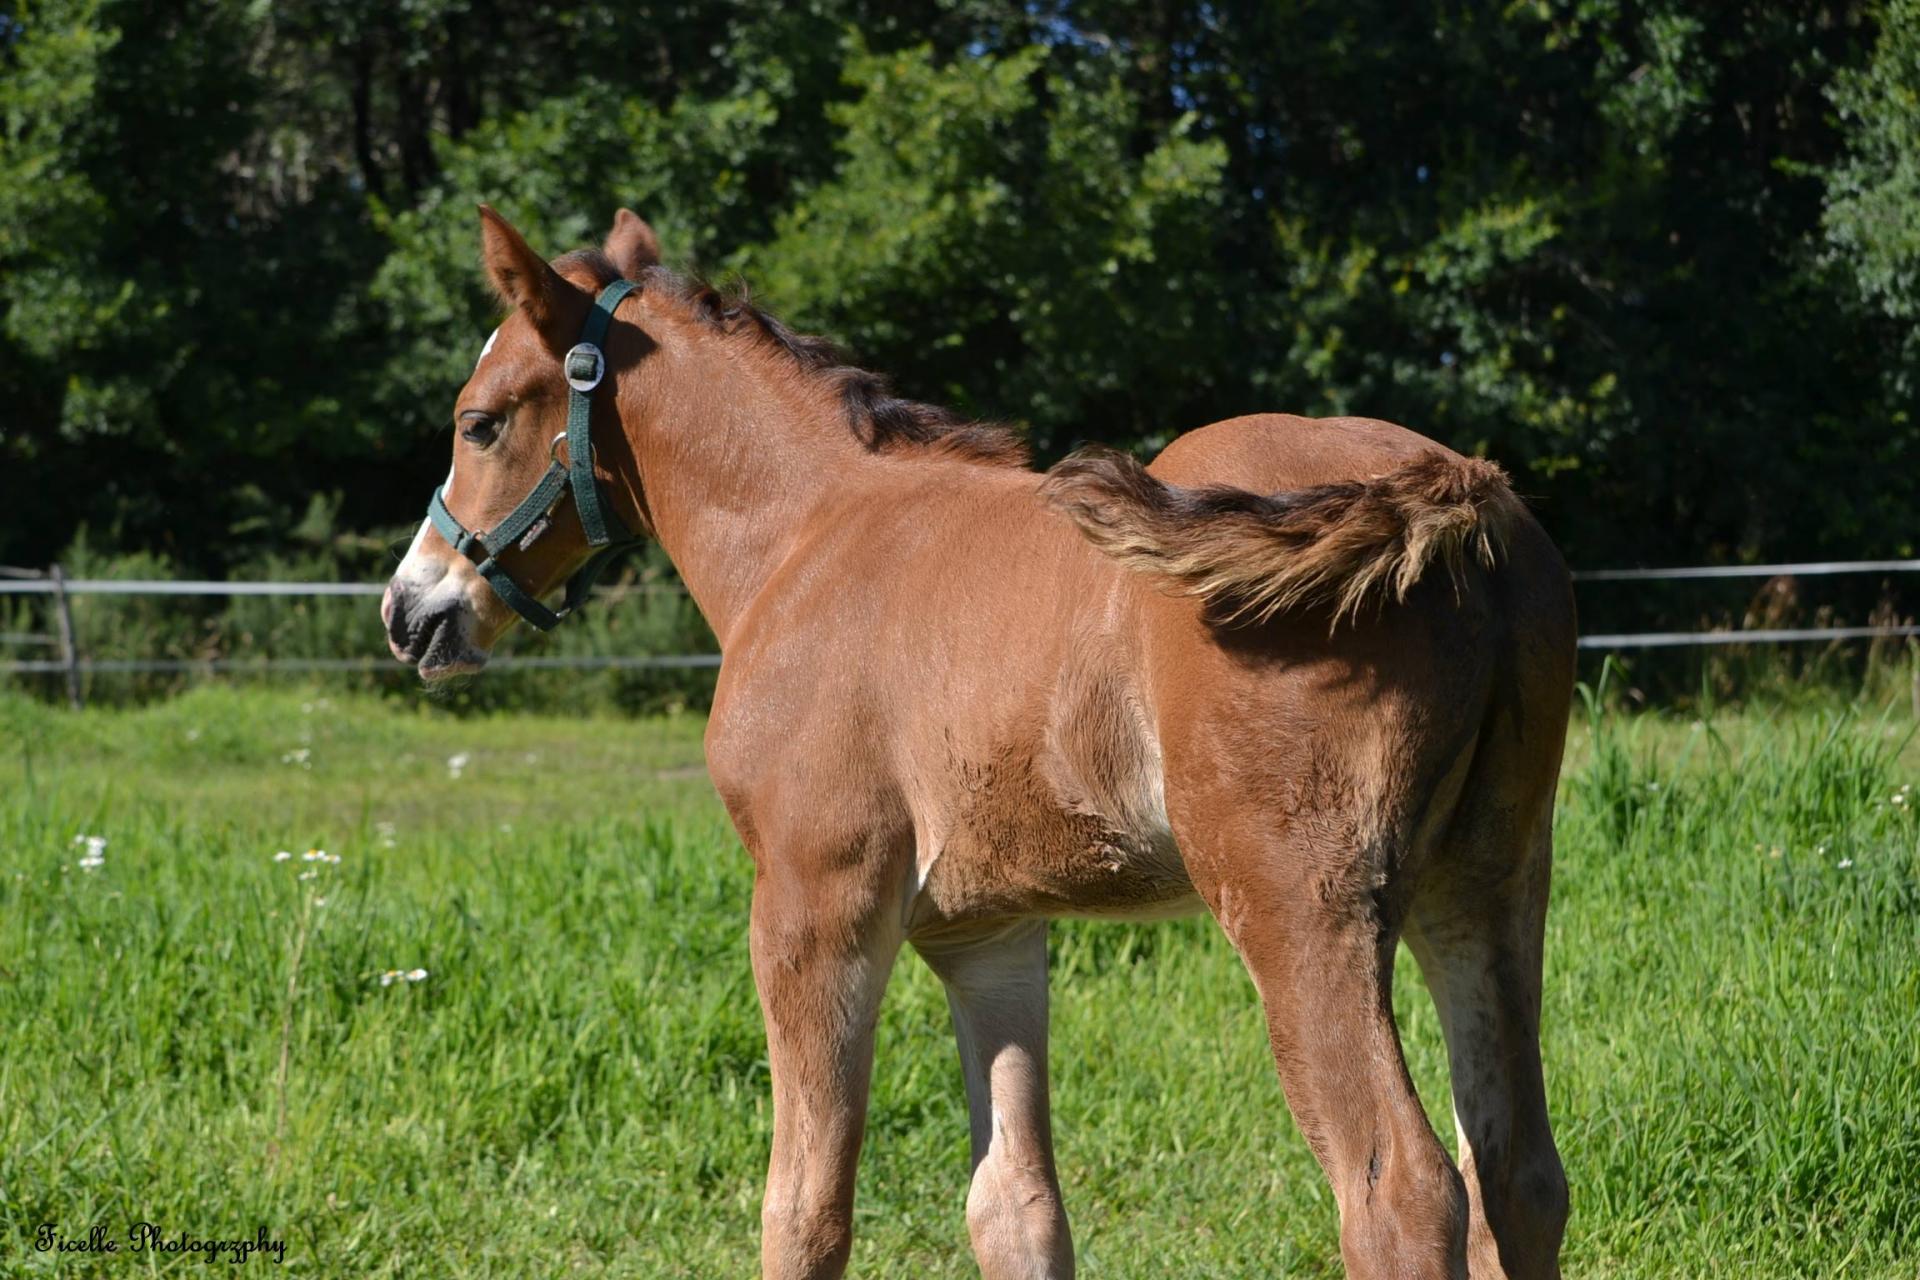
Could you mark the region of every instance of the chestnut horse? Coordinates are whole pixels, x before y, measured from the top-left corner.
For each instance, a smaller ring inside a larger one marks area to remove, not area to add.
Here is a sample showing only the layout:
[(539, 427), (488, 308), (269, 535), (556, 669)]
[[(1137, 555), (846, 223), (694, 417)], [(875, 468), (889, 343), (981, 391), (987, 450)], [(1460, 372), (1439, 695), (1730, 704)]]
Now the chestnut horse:
[[(767, 1029), (775, 1108), (761, 1252), (767, 1278), (839, 1276), (847, 1261), (877, 1009), (899, 947), (910, 942), (946, 984), (970, 1107), (973, 1169), (965, 1220), (986, 1277), (1067, 1277), (1074, 1261), (1052, 1150), (1048, 1104), (1046, 919), (1063, 915), (1139, 919), (1210, 910), (1254, 978), (1288, 1104), (1337, 1196), (1344, 1265), (1352, 1277), (1554, 1277), (1568, 1204), (1549, 1124), (1538, 1045), (1552, 807), (1571, 695), (1575, 620), (1565, 564), (1495, 468), (1383, 421), (1257, 415), (1216, 423), (1179, 437), (1147, 468), (1115, 452), (1085, 452), (1037, 474), (1012, 433), (891, 397), (878, 377), (840, 364), (828, 345), (661, 268), (653, 232), (622, 210), (604, 247), (545, 262), (505, 220), (482, 208), (483, 263), (510, 311), (459, 394), (445, 519), (423, 525), (381, 606), (393, 653), (428, 678), (477, 669), (517, 615), (505, 598), (549, 592), (595, 554), (581, 516), (581, 485), (622, 524), (662, 544), (718, 639), (723, 657), (705, 746), (712, 778), (755, 865), (749, 949)], [(1450, 1059), (1458, 1165), (1433, 1133), (1405, 1068), (1390, 998), (1396, 943), (1409, 942), (1438, 1009)], [(575, 490), (518, 519), (544, 471), (571, 471)], [(598, 448), (561, 461), (560, 444), (573, 398)], [(623, 277), (639, 287), (603, 295), (604, 348), (575, 347), (603, 289)], [(508, 525), (478, 573), (474, 548)]]

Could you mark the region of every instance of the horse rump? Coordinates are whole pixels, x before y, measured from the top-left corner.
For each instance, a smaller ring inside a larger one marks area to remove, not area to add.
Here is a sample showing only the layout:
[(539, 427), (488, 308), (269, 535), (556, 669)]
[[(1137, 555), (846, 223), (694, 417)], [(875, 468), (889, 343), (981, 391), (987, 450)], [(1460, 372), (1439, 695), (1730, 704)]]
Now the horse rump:
[(1228, 486), (1178, 487), (1161, 481), (1127, 453), (1094, 446), (1074, 453), (1049, 470), (1041, 492), (1050, 505), (1067, 515), (1097, 548), (1132, 569), (1162, 580), (1180, 593), (1201, 598), (1221, 622), (1264, 622), (1280, 614), (1327, 609), (1333, 628), (1371, 602), (1402, 599), (1436, 561), (1445, 566), (1461, 590), (1469, 558), (1491, 569), (1524, 509), (1499, 465), (1434, 449), (1382, 475), (1265, 495)]

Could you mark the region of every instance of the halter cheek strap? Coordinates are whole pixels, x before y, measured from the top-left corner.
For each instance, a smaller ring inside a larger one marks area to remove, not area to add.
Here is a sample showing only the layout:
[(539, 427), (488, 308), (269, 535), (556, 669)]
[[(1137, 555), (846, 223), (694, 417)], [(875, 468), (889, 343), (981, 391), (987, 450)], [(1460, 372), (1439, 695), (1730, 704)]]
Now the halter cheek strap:
[[(613, 559), (639, 542), (604, 500), (595, 477), (591, 436), (592, 394), (605, 378), (606, 363), (601, 344), (616, 307), (639, 284), (621, 279), (603, 288), (587, 318), (580, 341), (563, 356), (563, 370), (570, 389), (567, 430), (553, 441), (554, 453), (563, 438), (567, 444), (567, 462), (553, 456), (548, 469), (522, 501), (492, 531), (470, 531), (445, 506), (444, 485), (436, 489), (428, 506), (429, 520), (456, 552), (470, 559), (503, 602), (541, 632), (553, 629), (583, 603), (597, 577)], [(567, 582), (562, 608), (553, 611), (518, 585), (498, 562), (498, 554), (510, 547), (529, 548), (550, 526), (552, 512), (570, 489), (589, 546), (600, 548)]]

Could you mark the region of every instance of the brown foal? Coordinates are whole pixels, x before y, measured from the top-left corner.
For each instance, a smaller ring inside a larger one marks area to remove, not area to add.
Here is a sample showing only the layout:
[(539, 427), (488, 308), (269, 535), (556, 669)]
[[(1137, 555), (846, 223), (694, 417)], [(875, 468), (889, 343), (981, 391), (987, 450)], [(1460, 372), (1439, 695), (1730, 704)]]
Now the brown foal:
[[(890, 397), (879, 378), (838, 364), (827, 346), (661, 269), (652, 231), (623, 210), (604, 248), (544, 262), (502, 218), (483, 209), (483, 260), (511, 312), (459, 396), (446, 506), (470, 530), (495, 526), (539, 478), (567, 413), (562, 364), (600, 287), (621, 276), (643, 286), (617, 306), (592, 414), (599, 490), (625, 524), (662, 544), (719, 640), (724, 657), (706, 741), (711, 776), (755, 865), (750, 951), (767, 1030), (776, 1106), (761, 1248), (767, 1278), (839, 1276), (846, 1265), (877, 1008), (899, 948), (911, 942), (947, 986), (970, 1110), (974, 1170), (965, 1219), (986, 1277), (1067, 1277), (1074, 1261), (1053, 1158), (1048, 1110), (1046, 919), (1060, 915), (1140, 919), (1208, 909), (1237, 947), (1258, 989), (1287, 1101), (1337, 1195), (1342, 1256), (1352, 1277), (1554, 1277), (1568, 1194), (1550, 1129), (1537, 1042), (1552, 806), (1571, 691), (1575, 620), (1565, 565), (1496, 469), (1387, 422), (1260, 415), (1219, 422), (1179, 437), (1147, 468), (1120, 454), (1083, 452), (1040, 475), (1010, 434)], [(477, 669), (515, 616), (462, 555), (424, 524), (382, 604), (393, 652), (428, 678)], [(1438, 1008), (1450, 1057), (1458, 1165), (1430, 1128), (1403, 1061), (1390, 998), (1396, 943), (1409, 942)], [(570, 498), (537, 540), (500, 558), (527, 592), (550, 590), (589, 557)]]

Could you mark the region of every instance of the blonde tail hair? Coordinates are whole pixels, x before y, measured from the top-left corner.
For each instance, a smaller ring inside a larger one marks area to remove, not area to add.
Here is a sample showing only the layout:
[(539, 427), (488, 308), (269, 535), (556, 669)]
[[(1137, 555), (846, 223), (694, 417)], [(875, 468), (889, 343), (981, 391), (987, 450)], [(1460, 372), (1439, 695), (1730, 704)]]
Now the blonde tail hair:
[(1279, 614), (1322, 608), (1331, 610), (1332, 626), (1357, 615), (1371, 600), (1401, 599), (1435, 562), (1445, 565), (1460, 589), (1469, 556), (1491, 569), (1523, 508), (1498, 464), (1434, 450), (1378, 477), (1265, 495), (1224, 486), (1181, 488), (1159, 481), (1129, 454), (1095, 447), (1078, 452), (1051, 468), (1041, 490), (1049, 503), (1072, 519), (1096, 547), (1136, 571), (1163, 579), (1179, 592), (1204, 599), (1221, 622), (1265, 621)]

